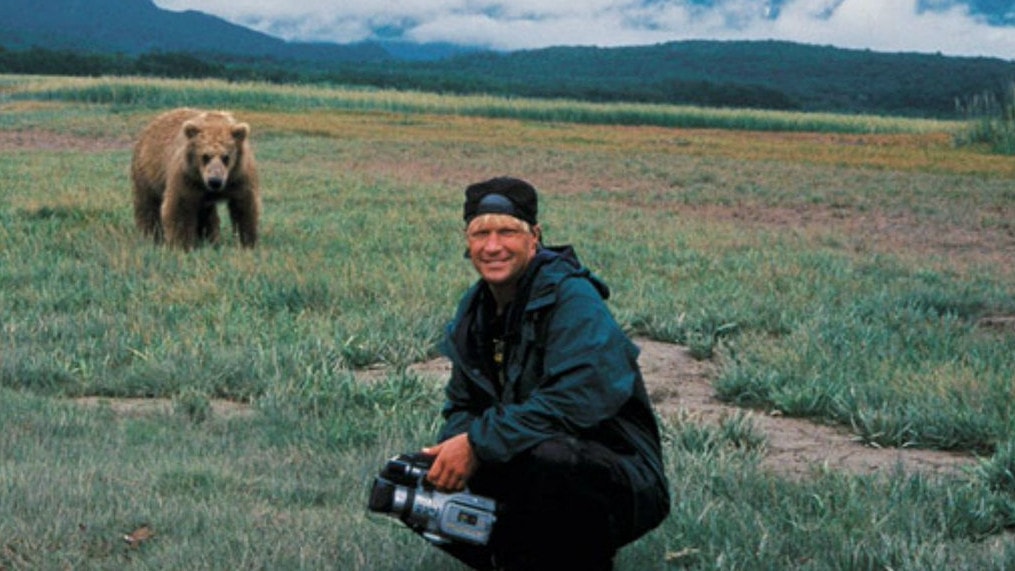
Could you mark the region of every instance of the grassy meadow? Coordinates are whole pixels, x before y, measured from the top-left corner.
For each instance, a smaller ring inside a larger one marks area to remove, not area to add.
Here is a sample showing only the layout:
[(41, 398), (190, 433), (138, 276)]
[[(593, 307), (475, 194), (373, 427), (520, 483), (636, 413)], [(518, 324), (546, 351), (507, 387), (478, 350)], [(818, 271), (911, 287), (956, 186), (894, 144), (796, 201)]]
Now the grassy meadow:
[[(674, 503), (672, 515), (659, 529), (620, 552), (618, 570), (721, 569), (1015, 569), (1015, 548), (1006, 533), (1015, 523), (1015, 329), (1002, 323), (1015, 313), (1015, 160), (954, 142), (962, 124), (897, 119), (555, 102), (262, 84), (5, 76), (0, 85), (0, 569), (273, 569), (438, 570), (462, 568), (390, 519), (366, 512), (367, 489), (385, 458), (429, 443), (438, 426), (443, 379), (416, 373), (409, 365), (434, 358), (444, 325), (475, 274), (462, 256), (461, 205), (466, 184), (505, 173), (529, 179), (541, 190), (541, 217), (548, 243), (573, 243), (582, 259), (612, 287), (611, 309), (632, 334), (690, 346), (696, 356), (716, 363), (716, 391), (728, 402), (847, 427), (871, 446), (931, 448), (975, 453), (981, 460), (961, 475), (904, 474), (888, 466), (877, 477), (838, 473), (817, 467), (806, 481), (787, 481), (759, 468), (765, 438), (740, 417), (710, 428), (677, 414), (661, 418)], [(128, 170), (132, 137), (159, 111), (181, 105), (228, 108), (250, 123), (263, 186), (261, 241), (254, 251), (240, 250), (235, 239), (187, 253), (154, 247), (133, 228)], [(120, 406), (136, 402), (166, 403), (158, 410)]]

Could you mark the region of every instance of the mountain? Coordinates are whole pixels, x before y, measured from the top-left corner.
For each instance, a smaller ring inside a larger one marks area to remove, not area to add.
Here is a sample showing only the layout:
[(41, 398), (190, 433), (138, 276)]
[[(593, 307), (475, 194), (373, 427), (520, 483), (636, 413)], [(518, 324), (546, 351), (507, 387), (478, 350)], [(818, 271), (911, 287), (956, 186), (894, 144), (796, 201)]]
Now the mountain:
[(6, 0), (0, 11), (0, 44), (9, 49), (39, 48), (134, 55), (155, 51), (166, 52), (214, 53), (254, 57), (271, 57), (286, 60), (325, 61), (375, 61), (390, 58), (389, 53), (378, 44), (368, 43), (351, 45), (300, 43), (292, 43), (233, 24), (219, 18), (195, 11), (173, 12), (158, 8), (151, 0)]

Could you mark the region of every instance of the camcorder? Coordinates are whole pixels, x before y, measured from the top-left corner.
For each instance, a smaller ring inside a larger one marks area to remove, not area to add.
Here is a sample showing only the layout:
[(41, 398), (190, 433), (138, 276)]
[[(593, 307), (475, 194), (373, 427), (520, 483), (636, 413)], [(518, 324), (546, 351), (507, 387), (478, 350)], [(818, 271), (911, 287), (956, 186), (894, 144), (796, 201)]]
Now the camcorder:
[(426, 475), (433, 461), (433, 457), (420, 454), (402, 454), (388, 460), (375, 479), (370, 492), (369, 510), (398, 518), (409, 527), (434, 544), (445, 545), (456, 542), (485, 546), (489, 540), (496, 519), (496, 502), (492, 499), (472, 494), (467, 491), (455, 493), (443, 493), (436, 490), (426, 479)]

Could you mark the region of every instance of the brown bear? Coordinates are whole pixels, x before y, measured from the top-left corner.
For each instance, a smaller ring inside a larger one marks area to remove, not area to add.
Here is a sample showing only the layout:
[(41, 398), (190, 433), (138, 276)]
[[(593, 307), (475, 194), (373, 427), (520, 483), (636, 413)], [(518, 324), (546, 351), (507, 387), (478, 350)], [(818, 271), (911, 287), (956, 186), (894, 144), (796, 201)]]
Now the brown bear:
[(135, 146), (131, 167), (135, 221), (138, 228), (158, 243), (164, 240), (168, 245), (190, 250), (202, 242), (216, 243), (220, 235), (217, 203), (226, 202), (233, 227), (243, 247), (252, 248), (256, 243), (261, 204), (255, 160), (249, 140), (250, 128), (248, 124), (239, 122), (228, 112), (182, 108), (166, 112), (155, 118), (141, 133)]

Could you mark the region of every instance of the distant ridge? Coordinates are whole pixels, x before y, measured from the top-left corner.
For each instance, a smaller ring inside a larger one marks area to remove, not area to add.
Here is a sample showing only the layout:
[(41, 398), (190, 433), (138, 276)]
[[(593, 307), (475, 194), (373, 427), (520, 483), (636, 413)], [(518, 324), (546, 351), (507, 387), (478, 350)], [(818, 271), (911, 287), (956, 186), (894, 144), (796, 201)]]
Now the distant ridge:
[[(709, 106), (745, 107), (917, 115), (947, 116), (955, 113), (957, 101), (988, 92), (997, 95), (1010, 94), (1015, 81), (1015, 62), (985, 57), (958, 57), (919, 53), (892, 53), (799, 44), (785, 41), (694, 41), (668, 42), (652, 46), (605, 48), (581, 47), (555, 47), (505, 53), (486, 53), (429, 64), (447, 74), (457, 73), (477, 81), (497, 82), (507, 85), (500, 90), (537, 97), (567, 96), (591, 100), (635, 100), (694, 103)], [(566, 87), (567, 95), (558, 91)]]

